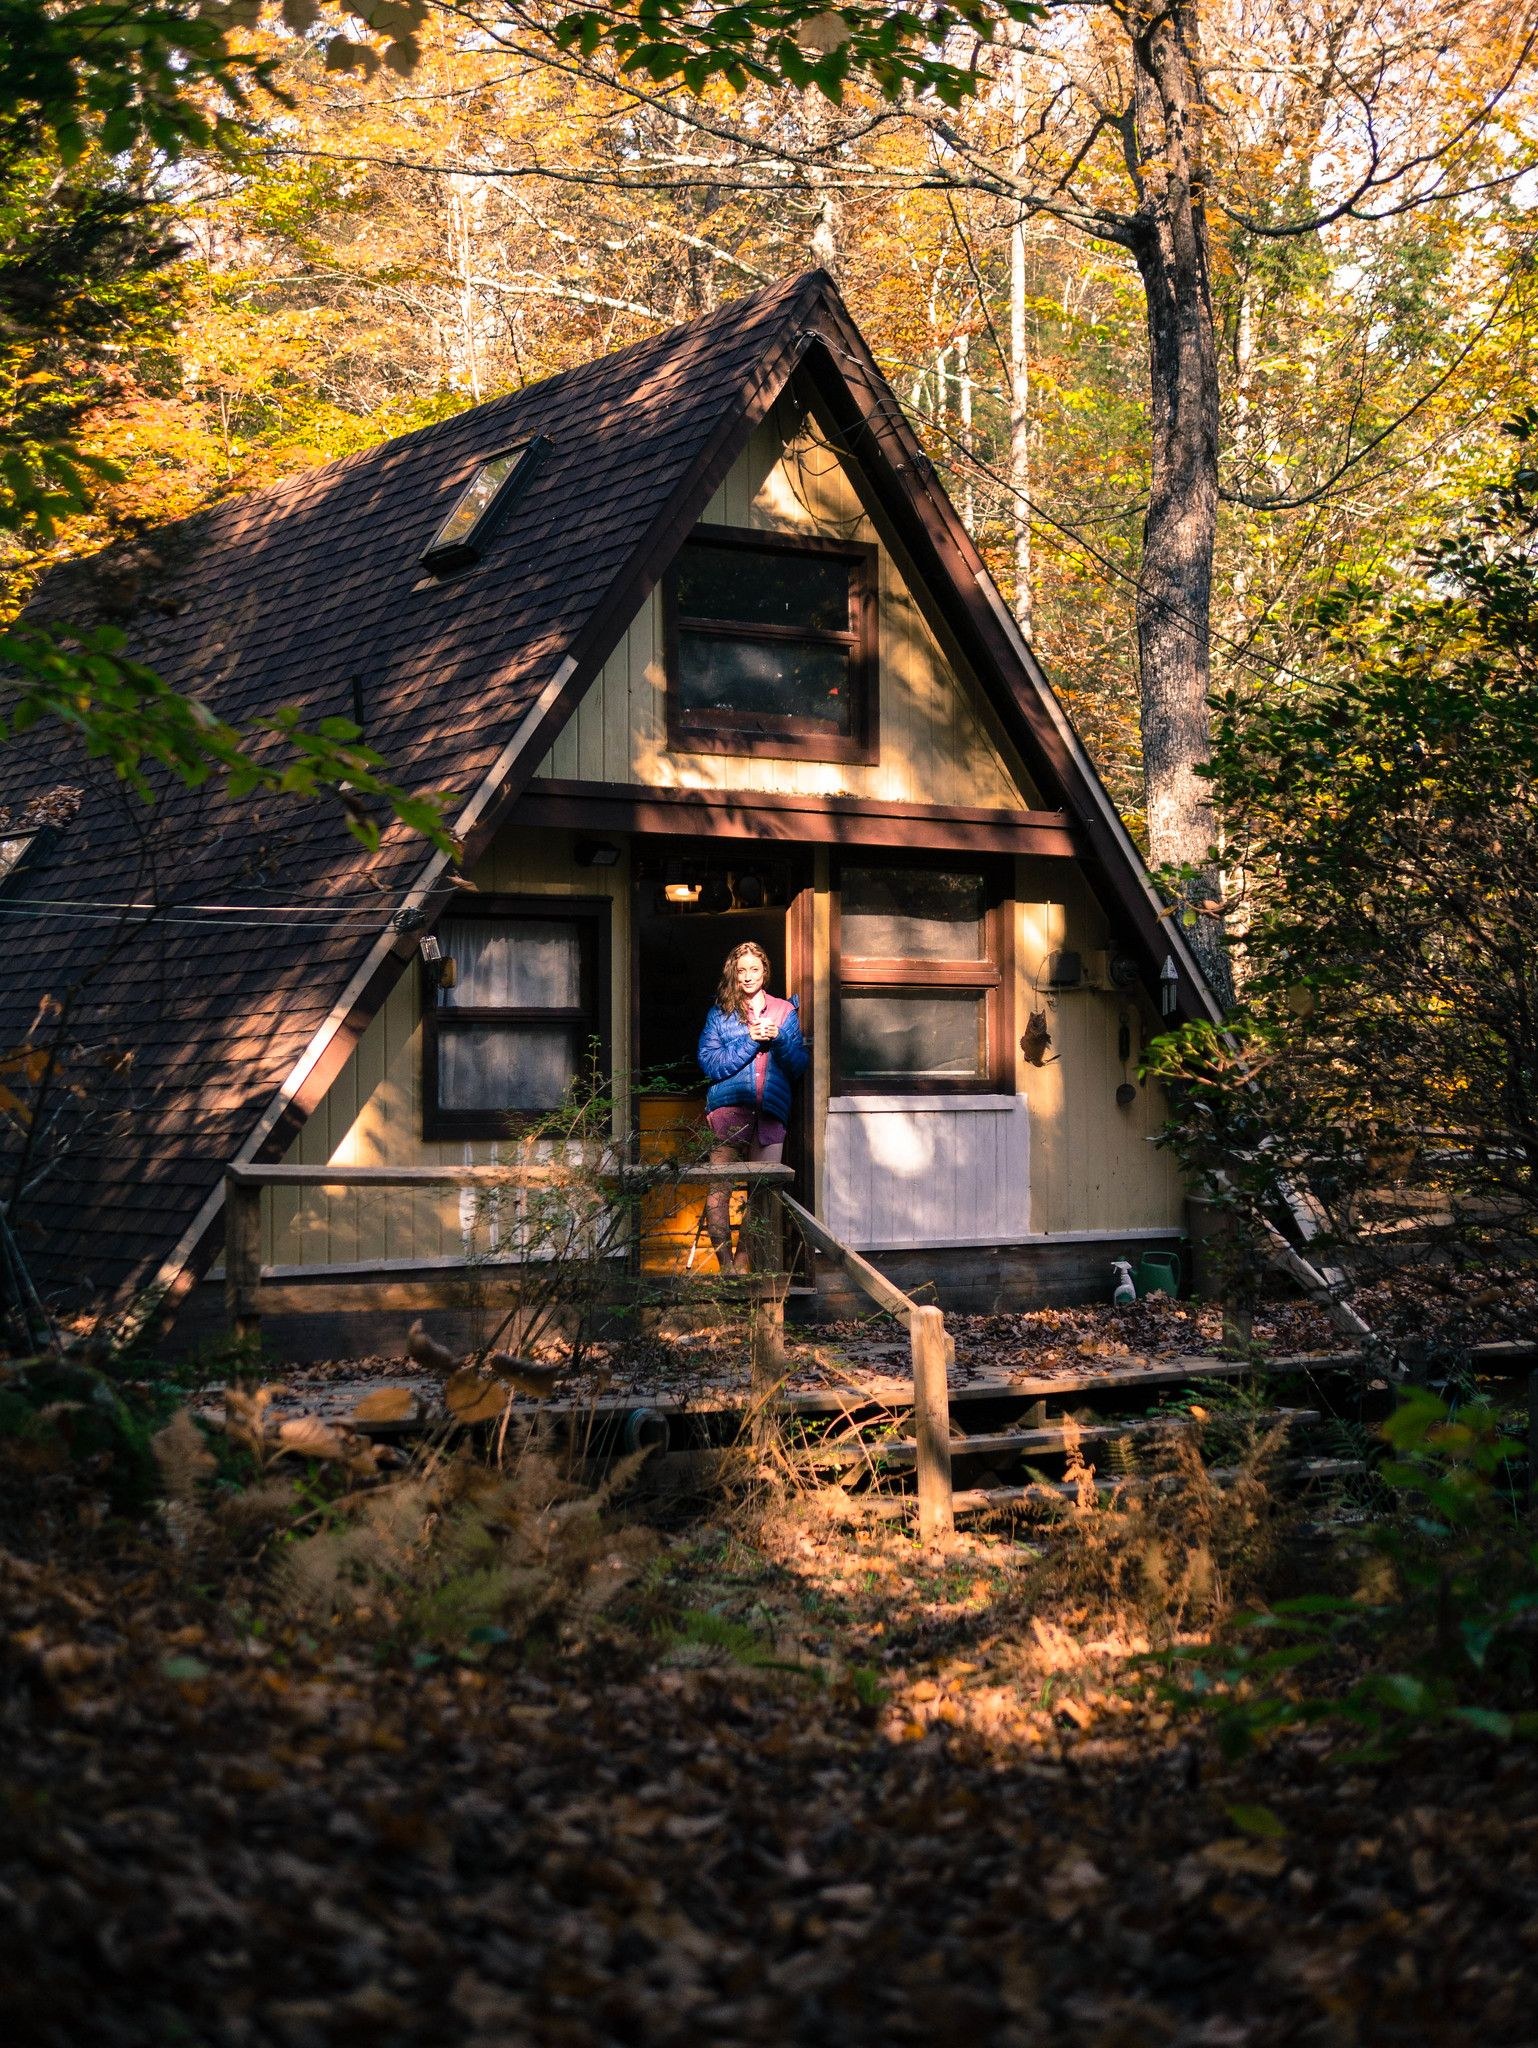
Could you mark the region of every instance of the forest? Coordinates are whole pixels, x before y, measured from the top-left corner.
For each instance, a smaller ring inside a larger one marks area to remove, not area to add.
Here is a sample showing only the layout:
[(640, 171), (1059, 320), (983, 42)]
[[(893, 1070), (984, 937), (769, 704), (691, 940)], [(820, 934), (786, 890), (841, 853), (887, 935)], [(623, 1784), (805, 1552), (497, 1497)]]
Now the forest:
[(375, 0), (0, 0), (0, 1617), (0, 2033), (19, 2048), (997, 2042), (1012, 2048), (1387, 2048), (1532, 2041), (1538, 1896), (1538, 0)]

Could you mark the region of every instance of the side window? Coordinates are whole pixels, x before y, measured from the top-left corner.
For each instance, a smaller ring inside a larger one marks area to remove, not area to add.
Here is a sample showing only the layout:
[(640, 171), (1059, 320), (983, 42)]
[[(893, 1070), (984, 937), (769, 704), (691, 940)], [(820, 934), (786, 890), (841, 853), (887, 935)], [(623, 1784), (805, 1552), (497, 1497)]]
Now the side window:
[(669, 742), (678, 749), (855, 762), (875, 758), (877, 657), (876, 549), (867, 545), (776, 536), (738, 529), (700, 528), (683, 547), (665, 584)]
[(988, 868), (861, 863), (841, 867), (838, 894), (835, 1088), (840, 1092), (986, 1092), (1004, 1087), (1010, 1029), (1005, 1007), (1003, 876)]
[(533, 1116), (559, 1107), (573, 1085), (590, 1073), (595, 1043), (601, 1064), (606, 1064), (608, 902), (589, 900), (491, 898), (449, 916), (438, 930), (440, 950), (454, 964), (451, 986), (429, 978), (424, 997), (424, 1136), (430, 1139), (487, 1138), (514, 1134)]

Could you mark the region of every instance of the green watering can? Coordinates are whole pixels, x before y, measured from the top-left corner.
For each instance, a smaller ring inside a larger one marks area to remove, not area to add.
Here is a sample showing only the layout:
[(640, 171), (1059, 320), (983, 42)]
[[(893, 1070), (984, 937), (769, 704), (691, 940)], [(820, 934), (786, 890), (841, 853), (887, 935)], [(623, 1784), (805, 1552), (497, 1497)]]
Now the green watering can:
[(1138, 1263), (1135, 1276), (1136, 1291), (1140, 1299), (1159, 1292), (1178, 1299), (1181, 1282), (1181, 1269), (1178, 1255), (1164, 1252), (1149, 1252), (1142, 1255)]

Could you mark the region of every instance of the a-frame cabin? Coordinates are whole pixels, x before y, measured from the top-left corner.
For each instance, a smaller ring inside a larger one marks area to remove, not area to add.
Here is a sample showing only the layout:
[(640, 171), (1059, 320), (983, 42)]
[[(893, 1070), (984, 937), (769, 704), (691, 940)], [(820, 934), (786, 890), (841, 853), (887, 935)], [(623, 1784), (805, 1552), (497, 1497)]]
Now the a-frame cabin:
[[(142, 650), (174, 681), (233, 713), (294, 701), (309, 716), (361, 707), (369, 738), (418, 781), (459, 790), (467, 889), (399, 830), (366, 857), (330, 827), (296, 835), (267, 807), (265, 865), (233, 808), (173, 792), (181, 911), (97, 967), (85, 997), (97, 1033), (133, 1054), (136, 1096), (85, 1132), (34, 1212), (45, 1279), (90, 1265), (97, 1287), (159, 1289), (194, 1328), (221, 1237), (221, 1175), (231, 1160), (386, 1166), (495, 1162), (528, 1114), (557, 1099), (593, 1042), (613, 1082), (617, 1129), (655, 1147), (702, 1107), (694, 1045), (728, 948), (748, 937), (766, 946), (777, 985), (797, 995), (813, 1053), (788, 1142), (803, 1201), (906, 1286), (933, 1280), (942, 1299), (977, 1307), (1103, 1296), (1112, 1257), (1179, 1242), (1185, 1190), (1156, 1135), (1164, 1105), (1135, 1075), (1142, 1046), (1169, 1015), (1211, 1014), (1211, 1000), (1093, 769), (829, 279), (813, 272), (647, 343), (169, 531), (148, 572)], [(263, 1223), (263, 1265), (312, 1285), (316, 1312), (388, 1301), (402, 1316), (487, 1252), (484, 1223), (453, 1193), (318, 1196), (276, 1191)], [(64, 836), (55, 868), (28, 883), (42, 903), (123, 896), (131, 839), (108, 790)], [(17, 1018), (42, 991), (15, 958), (6, 978)], [(146, 947), (159, 946), (161, 998), (145, 1006)]]

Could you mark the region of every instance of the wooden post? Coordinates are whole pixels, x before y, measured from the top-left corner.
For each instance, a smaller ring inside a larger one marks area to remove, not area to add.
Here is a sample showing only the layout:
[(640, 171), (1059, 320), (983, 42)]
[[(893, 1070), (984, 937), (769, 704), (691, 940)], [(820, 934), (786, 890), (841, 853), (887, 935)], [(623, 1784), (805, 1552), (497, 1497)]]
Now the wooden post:
[(260, 1316), (256, 1300), (261, 1268), (261, 1184), (246, 1184), (228, 1173), (225, 1180), (225, 1295), (227, 1315), (232, 1333), (238, 1338), (256, 1338), (260, 1333)]
[(768, 1444), (778, 1434), (778, 1425), (770, 1410), (786, 1371), (784, 1334), (783, 1213), (777, 1187), (755, 1184), (749, 1191), (748, 1223), (755, 1271), (751, 1285), (750, 1379), (753, 1440), (760, 1445)]
[(920, 1533), (925, 1542), (943, 1542), (954, 1532), (946, 1339), (942, 1312), (936, 1307), (914, 1307), (909, 1318), (914, 1394), (914, 1416)]

